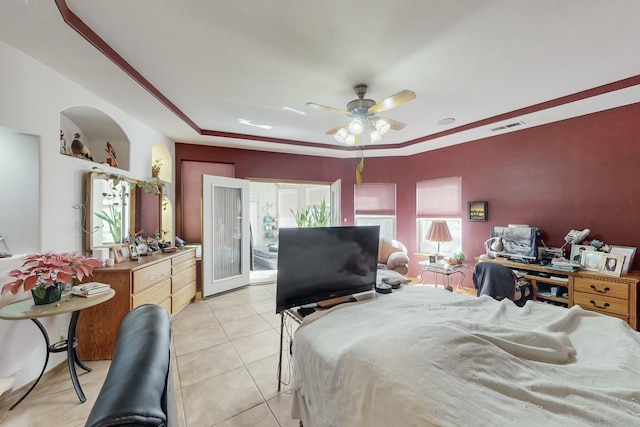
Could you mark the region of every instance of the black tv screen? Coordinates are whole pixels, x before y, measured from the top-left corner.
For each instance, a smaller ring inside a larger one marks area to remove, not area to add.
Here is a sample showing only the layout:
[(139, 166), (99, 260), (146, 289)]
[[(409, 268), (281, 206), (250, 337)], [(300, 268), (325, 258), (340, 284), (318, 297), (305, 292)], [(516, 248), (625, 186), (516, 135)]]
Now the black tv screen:
[(300, 306), (371, 290), (376, 285), (377, 261), (379, 238), (379, 226), (349, 226), (345, 227), (286, 228), (279, 230), (277, 280), (276, 291), (276, 314), (288, 308)]

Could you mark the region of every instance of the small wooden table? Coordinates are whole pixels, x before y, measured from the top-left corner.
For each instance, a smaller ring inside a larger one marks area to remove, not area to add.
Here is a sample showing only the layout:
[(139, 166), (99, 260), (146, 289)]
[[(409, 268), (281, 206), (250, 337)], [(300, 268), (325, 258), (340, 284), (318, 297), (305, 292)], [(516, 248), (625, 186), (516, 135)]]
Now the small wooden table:
[[(42, 305), (34, 305), (32, 298), (16, 302), (0, 308), (0, 319), (11, 320), (30, 320), (36, 325), (43, 335), (46, 345), (46, 353), (44, 365), (39, 376), (26, 393), (9, 409), (12, 410), (33, 390), (45, 372), (49, 359), (50, 353), (67, 352), (67, 361), (71, 379), (79, 399), (83, 404), (86, 399), (79, 382), (74, 364), (78, 364), (83, 369), (88, 372), (92, 370), (79, 359), (76, 349), (77, 345), (76, 328), (80, 313), (83, 309), (100, 304), (112, 298), (116, 292), (110, 288), (107, 292), (86, 298), (69, 294), (64, 294), (59, 302)], [(72, 313), (67, 335), (67, 339), (51, 344), (46, 330), (38, 319), (68, 313)]]

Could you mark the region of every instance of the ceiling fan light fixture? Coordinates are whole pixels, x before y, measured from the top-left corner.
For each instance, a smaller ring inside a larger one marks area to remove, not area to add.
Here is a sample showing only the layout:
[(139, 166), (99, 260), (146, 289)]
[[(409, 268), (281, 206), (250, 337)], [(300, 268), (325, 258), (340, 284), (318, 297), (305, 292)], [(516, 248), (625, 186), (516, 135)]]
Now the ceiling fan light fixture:
[(356, 135), (352, 134), (348, 134), (346, 138), (345, 139), (345, 143), (349, 145), (355, 145), (356, 139)]
[(381, 140), (381, 135), (378, 130), (374, 130), (370, 132), (370, 137), (371, 143), (375, 143)]
[(350, 122), (348, 127), (350, 132), (355, 135), (357, 135), (361, 134), (364, 129), (364, 125), (362, 119), (358, 118), (355, 118)]
[(334, 134), (334, 138), (339, 142), (342, 143), (346, 143), (346, 139), (349, 134), (347, 130), (344, 127), (340, 129)]
[(385, 134), (386, 133), (387, 133), (390, 128), (390, 124), (386, 121), (383, 119), (377, 119), (375, 123), (375, 127), (380, 136)]

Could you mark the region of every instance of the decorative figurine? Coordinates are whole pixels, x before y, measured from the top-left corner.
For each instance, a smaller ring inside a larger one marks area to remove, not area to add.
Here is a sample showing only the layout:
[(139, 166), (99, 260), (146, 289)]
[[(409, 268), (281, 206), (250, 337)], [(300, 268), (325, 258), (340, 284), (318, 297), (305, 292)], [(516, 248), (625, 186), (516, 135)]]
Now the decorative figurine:
[(72, 154), (69, 149), (67, 145), (67, 141), (62, 130), (60, 130), (60, 150), (61, 154), (70, 155)]
[(118, 167), (118, 164), (115, 151), (113, 147), (110, 143), (111, 142), (107, 141), (105, 150), (109, 156), (107, 160), (107, 162), (110, 166), (114, 167)]
[(80, 134), (75, 132), (74, 137), (71, 146), (72, 153), (76, 155), (94, 161), (89, 150), (80, 139)]

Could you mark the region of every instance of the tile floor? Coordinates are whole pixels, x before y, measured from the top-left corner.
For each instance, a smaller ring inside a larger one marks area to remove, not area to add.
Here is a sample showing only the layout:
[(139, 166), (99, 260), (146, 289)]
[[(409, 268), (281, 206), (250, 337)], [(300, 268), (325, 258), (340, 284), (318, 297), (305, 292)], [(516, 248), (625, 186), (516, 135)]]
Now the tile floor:
[[(179, 390), (176, 394), (180, 415), (180, 425), (188, 427), (299, 426), (299, 422), (288, 417), (291, 399), (286, 384), (277, 392), (277, 370), (279, 355), (279, 340), (280, 318), (275, 312), (275, 284), (256, 284), (205, 300), (196, 301), (172, 318), (174, 354), (174, 373)], [(48, 427), (83, 426), (108, 370), (109, 361), (86, 362), (93, 370), (90, 374), (78, 369), (80, 382), (88, 399), (83, 405), (78, 402), (65, 365), (57, 368), (43, 379), (29, 396), (13, 411), (7, 412), (5, 408), (0, 408), (0, 427), (44, 426)], [(288, 359), (284, 356), (283, 382), (288, 382)]]

